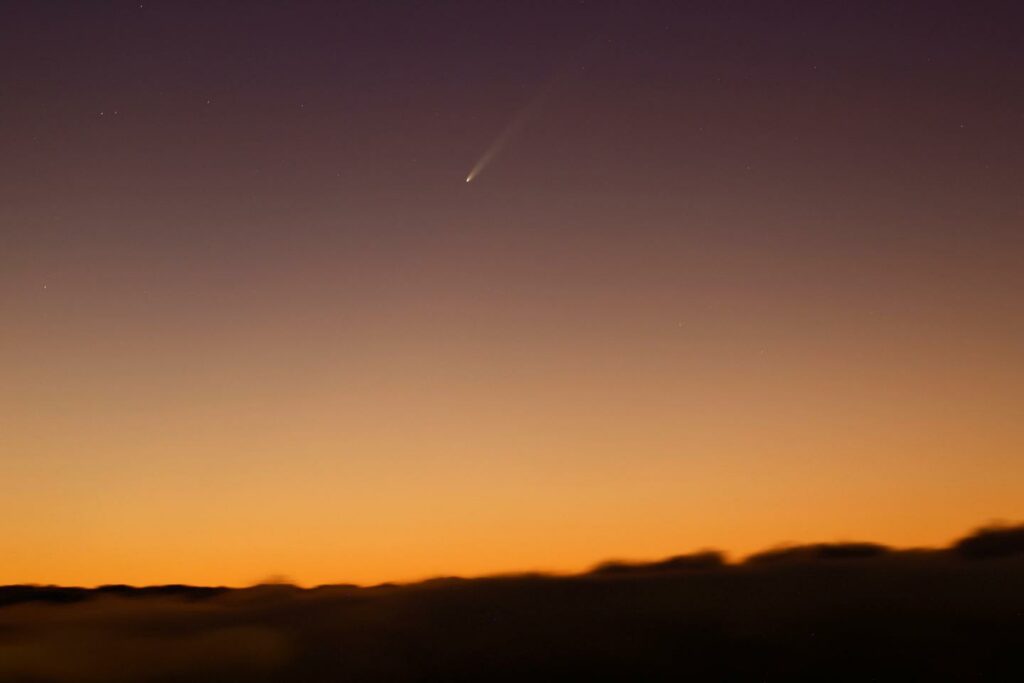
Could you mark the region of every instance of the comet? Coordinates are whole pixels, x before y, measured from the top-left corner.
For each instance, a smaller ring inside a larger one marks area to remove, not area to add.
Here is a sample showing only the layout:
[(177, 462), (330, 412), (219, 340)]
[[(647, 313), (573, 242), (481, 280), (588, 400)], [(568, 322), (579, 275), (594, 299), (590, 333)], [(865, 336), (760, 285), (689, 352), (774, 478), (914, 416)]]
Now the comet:
[(568, 59), (547, 79), (533, 98), (516, 112), (484, 152), (466, 177), (465, 182), (470, 183), (479, 176), (502, 150), (510, 140), (514, 138), (537, 113), (541, 108), (549, 93), (571, 73), (579, 64), (581, 54), (575, 54)]
[(465, 178), (467, 183), (471, 182), (480, 175), (505, 146), (524, 126), (535, 114), (553, 83), (548, 83), (535, 98), (515, 114), (484, 152)]

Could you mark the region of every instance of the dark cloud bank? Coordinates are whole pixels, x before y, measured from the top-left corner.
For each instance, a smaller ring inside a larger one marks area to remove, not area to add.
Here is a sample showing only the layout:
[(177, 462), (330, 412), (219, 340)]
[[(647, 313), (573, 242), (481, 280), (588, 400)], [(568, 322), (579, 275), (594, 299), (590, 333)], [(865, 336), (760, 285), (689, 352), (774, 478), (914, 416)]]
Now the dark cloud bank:
[(442, 578), (409, 585), (294, 587), (281, 584), (232, 589), (179, 586), (78, 588), (19, 586), (0, 587), (0, 680), (5, 683), (131, 681), (190, 682), (444, 681), (879, 680), (1024, 680), (1024, 526), (982, 529), (944, 550), (894, 550), (871, 543), (826, 544), (775, 549), (730, 565), (712, 551), (647, 564), (611, 562), (574, 577), (527, 575), (468, 579)]

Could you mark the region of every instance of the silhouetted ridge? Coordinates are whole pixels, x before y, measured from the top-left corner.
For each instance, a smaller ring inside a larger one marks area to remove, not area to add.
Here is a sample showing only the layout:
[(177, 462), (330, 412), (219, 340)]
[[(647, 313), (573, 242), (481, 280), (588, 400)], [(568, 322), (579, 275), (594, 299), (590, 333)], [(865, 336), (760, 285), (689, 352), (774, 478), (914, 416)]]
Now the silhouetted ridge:
[(1014, 555), (1024, 555), (1024, 525), (1011, 526), (1007, 525), (994, 525), (978, 529), (973, 534), (957, 541), (953, 547), (955, 552), (964, 557), (973, 559), (1006, 557)]
[(719, 552), (705, 551), (652, 562), (608, 562), (577, 576), (526, 574), (467, 579), (445, 577), (404, 585), (299, 587), (274, 582), (242, 589), (110, 585), (92, 589), (21, 585), (0, 588), (0, 683), (336, 683), (447, 683), (544, 681), (665, 682), (685, 681), (1019, 681), (1024, 673), (1024, 526), (983, 528), (944, 550), (893, 550), (874, 543), (823, 543), (768, 550), (730, 566)]
[(853, 543), (825, 543), (782, 547), (761, 552), (750, 556), (746, 559), (746, 563), (753, 564), (815, 560), (841, 560), (874, 558), (891, 553), (890, 549), (884, 545), (862, 542)]
[(723, 554), (717, 551), (707, 551), (703, 552), (675, 556), (659, 561), (645, 563), (637, 562), (611, 561), (600, 564), (591, 570), (592, 574), (603, 575), (645, 573), (672, 572), (705, 571), (720, 569), (725, 566), (725, 560)]
[(220, 587), (200, 587), (177, 584), (139, 587), (121, 584), (113, 584), (90, 589), (75, 587), (25, 585), (0, 586), (0, 607), (25, 602), (38, 602), (59, 604), (79, 602), (104, 595), (113, 595), (126, 598), (171, 597), (187, 600), (199, 600), (208, 599), (226, 592), (231, 589)]

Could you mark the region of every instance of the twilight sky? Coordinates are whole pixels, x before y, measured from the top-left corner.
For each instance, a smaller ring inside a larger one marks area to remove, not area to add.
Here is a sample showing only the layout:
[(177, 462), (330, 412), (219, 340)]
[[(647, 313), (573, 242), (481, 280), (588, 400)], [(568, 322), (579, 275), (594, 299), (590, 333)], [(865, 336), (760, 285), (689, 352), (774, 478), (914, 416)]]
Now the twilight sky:
[[(0, 17), (0, 583), (248, 583), (281, 574), (303, 583), (364, 582), (530, 569), (575, 570), (607, 557), (651, 558), (711, 545), (742, 554), (777, 542), (861, 538), (904, 545), (942, 543), (980, 521), (1024, 518), (1024, 48), (1024, 11), (1016, 2), (300, 2), (3, 0)], [(465, 177), (498, 141), (498, 148), (471, 184)]]

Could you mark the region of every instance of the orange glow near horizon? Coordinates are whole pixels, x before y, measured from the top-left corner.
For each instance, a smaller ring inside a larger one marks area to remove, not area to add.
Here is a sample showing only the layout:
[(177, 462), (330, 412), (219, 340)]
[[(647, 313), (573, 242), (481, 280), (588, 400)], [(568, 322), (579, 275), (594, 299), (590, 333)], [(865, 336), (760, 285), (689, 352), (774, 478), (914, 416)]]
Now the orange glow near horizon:
[[(864, 14), (854, 25), (823, 7), (788, 19), (767, 8), (679, 19), (685, 8), (643, 3), (596, 31), (587, 8), (503, 7), (388, 11), (368, 3), (256, 3), (241, 27), (235, 11), (212, 6), (198, 19), (185, 8), (19, 9), (10, 19), (26, 36), (0, 42), (16, 93), (0, 125), (0, 421), (0, 583), (248, 584), (279, 575), (301, 584), (364, 583), (534, 570), (577, 571), (609, 558), (646, 559), (715, 547), (737, 557), (779, 543), (845, 539), (933, 547), (992, 519), (1024, 519), (1024, 249), (1019, 181), (1019, 73), (984, 17), (919, 30)], [(595, 45), (583, 65), (561, 80), (482, 175), (469, 184), (465, 170), (578, 45)], [(39, 40), (58, 51), (43, 60)]]
[[(1020, 517), (1021, 437), (1015, 415), (1021, 378), (1015, 352), (957, 323), (974, 313), (920, 305), (908, 314), (898, 300), (830, 293), (821, 307), (797, 307), (780, 292), (762, 289), (704, 310), (699, 291), (662, 302), (657, 287), (625, 297), (613, 289), (539, 297), (532, 291), (491, 293), (484, 285), (411, 283), (416, 299), (354, 317), (319, 308), (314, 287), (283, 273), (245, 288), (227, 283), (222, 298), (168, 310), (179, 296), (145, 286), (151, 272), (110, 262), (98, 271), (124, 277), (91, 283), (69, 270), (12, 312), (19, 324), (4, 342), (22, 348), (21, 363), (8, 369), (3, 414), (17, 429), (7, 431), (6, 480), (20, 482), (3, 496), (6, 555), (0, 582), (248, 584), (278, 574), (304, 584), (381, 581), (526, 570), (575, 571), (609, 557), (652, 558), (713, 546), (741, 555), (783, 541), (862, 539), (902, 545), (938, 545), (992, 517)], [(202, 315), (208, 307), (232, 312), (223, 318)], [(140, 291), (157, 301), (145, 309)]]

